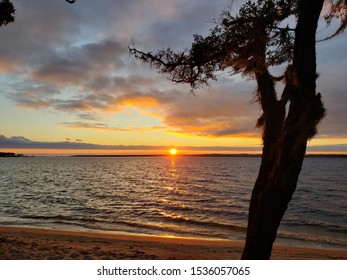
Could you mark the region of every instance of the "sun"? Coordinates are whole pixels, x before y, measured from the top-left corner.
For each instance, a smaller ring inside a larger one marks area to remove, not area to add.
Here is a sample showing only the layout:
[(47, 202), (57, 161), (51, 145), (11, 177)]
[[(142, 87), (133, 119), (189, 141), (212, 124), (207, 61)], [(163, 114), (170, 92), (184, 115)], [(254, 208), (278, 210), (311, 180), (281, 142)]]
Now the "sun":
[(177, 150), (175, 148), (171, 148), (169, 151), (170, 155), (176, 155), (177, 154)]

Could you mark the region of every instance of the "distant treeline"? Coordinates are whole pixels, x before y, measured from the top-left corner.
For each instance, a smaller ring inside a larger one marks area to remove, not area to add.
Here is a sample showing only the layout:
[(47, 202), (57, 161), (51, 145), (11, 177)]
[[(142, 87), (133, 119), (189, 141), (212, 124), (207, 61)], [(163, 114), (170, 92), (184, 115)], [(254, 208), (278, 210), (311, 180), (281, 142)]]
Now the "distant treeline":
[(0, 152), (0, 157), (24, 157), (24, 154), (18, 154), (10, 152)]

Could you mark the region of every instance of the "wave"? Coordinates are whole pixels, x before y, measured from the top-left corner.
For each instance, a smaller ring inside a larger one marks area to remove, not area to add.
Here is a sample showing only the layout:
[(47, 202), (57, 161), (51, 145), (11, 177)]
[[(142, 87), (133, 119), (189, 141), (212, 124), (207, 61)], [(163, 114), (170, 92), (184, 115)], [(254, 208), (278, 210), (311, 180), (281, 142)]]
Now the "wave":
[(316, 234), (295, 233), (289, 232), (285, 232), (281, 231), (280, 233), (279, 231), (277, 238), (280, 239), (282, 238), (286, 244), (289, 240), (294, 240), (302, 243), (308, 245), (316, 247), (321, 247), (319, 246), (325, 247), (325, 246), (329, 247), (333, 246), (337, 248), (347, 249), (347, 240), (344, 238), (340, 236), (327, 236)]
[(166, 220), (176, 222), (174, 223), (180, 224), (184, 224), (188, 225), (197, 226), (208, 228), (217, 228), (229, 230), (234, 231), (239, 231), (244, 232), (246, 231), (246, 227), (238, 225), (229, 224), (225, 223), (212, 221), (207, 219), (204, 221), (190, 218), (168, 214), (161, 212), (161, 214)]

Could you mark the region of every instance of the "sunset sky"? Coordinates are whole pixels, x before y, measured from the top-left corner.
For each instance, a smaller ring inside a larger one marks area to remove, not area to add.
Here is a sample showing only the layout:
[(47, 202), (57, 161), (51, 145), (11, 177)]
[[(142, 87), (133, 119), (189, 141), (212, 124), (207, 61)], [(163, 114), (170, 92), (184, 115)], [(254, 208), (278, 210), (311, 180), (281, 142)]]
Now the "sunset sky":
[[(229, 0), (143, 0), (139, 1), (103, 0), (77, 0), (73, 6), (63, 0), (13, 0), (16, 9), (15, 22), (0, 28), (0, 151), (35, 154), (49, 154), (106, 153), (111, 154), (152, 153), (175, 147), (188, 153), (223, 152), (261, 152), (260, 131), (254, 127), (261, 112), (257, 103), (252, 102), (256, 85), (254, 81), (226, 72), (218, 74), (218, 81), (211, 84), (211, 88), (201, 88), (191, 95), (189, 86), (173, 84), (164, 76), (128, 55), (128, 46), (133, 40), (138, 48), (147, 51), (170, 47), (176, 50), (189, 48), (194, 34), (207, 35), (213, 21), (229, 4)], [(317, 91), (321, 92), (327, 111), (327, 116), (320, 125), (317, 137), (309, 143), (309, 152), (347, 152), (347, 31), (338, 37), (328, 41), (317, 43), (317, 63), (320, 76), (317, 82)], [(317, 38), (322, 38), (331, 31), (321, 26)]]

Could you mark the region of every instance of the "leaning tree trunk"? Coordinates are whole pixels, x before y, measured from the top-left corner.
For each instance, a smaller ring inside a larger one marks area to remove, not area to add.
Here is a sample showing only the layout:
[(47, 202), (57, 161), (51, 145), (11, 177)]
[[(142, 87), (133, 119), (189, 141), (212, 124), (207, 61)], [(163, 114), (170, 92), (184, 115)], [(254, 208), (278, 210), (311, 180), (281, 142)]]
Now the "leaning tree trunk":
[[(317, 24), (324, 0), (301, 0), (299, 6), (299, 15), (296, 29), (293, 65), (288, 68), (284, 96), (284, 100), (277, 101), (269, 79), (265, 72), (257, 75), (257, 79), (264, 115), (263, 155), (258, 177), (253, 190), (250, 205), (246, 243), (241, 259), (270, 259), (272, 247), (276, 237), (279, 225), (295, 190), (306, 150), (307, 141), (316, 134), (316, 126), (324, 115), (324, 109), (321, 101), (320, 94), (316, 94), (316, 67), (315, 36)], [(284, 113), (287, 97), (290, 102), (289, 111), (286, 119)]]

